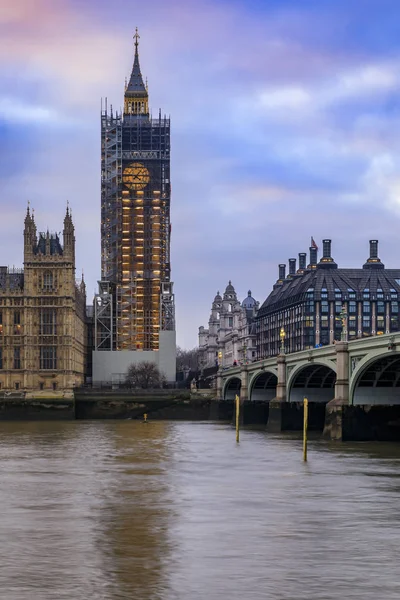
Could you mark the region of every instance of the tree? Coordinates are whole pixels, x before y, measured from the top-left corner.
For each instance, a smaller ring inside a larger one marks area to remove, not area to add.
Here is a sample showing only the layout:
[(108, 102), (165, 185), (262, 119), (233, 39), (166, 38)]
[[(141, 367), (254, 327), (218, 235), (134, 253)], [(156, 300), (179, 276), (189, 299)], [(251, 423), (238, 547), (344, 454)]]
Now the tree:
[(185, 367), (193, 371), (198, 371), (198, 357), (199, 351), (198, 347), (188, 350), (183, 349), (177, 345), (176, 354), (176, 360), (177, 372), (182, 371)]
[(142, 389), (157, 388), (161, 387), (165, 381), (165, 376), (159, 371), (158, 366), (151, 362), (143, 361), (136, 364), (131, 364), (128, 369), (126, 381), (133, 387)]

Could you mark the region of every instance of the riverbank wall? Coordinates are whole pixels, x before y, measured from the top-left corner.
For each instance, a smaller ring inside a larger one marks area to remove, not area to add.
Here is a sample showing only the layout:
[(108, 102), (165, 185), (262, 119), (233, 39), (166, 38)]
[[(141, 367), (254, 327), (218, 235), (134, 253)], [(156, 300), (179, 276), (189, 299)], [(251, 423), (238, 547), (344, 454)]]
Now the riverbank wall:
[[(146, 413), (149, 420), (222, 421), (235, 424), (235, 401), (217, 401), (211, 395), (183, 390), (170, 390), (144, 391), (83, 389), (68, 393), (52, 392), (31, 394), (22, 392), (4, 393), (0, 396), (0, 420), (84, 420), (107, 419), (143, 419)], [(337, 405), (333, 403), (309, 402), (309, 431), (320, 432), (323, 439), (343, 441), (400, 441), (400, 405), (352, 406)], [(242, 426), (255, 426), (273, 433), (301, 431), (303, 427), (303, 402), (255, 402), (245, 401), (240, 408), (240, 422)]]

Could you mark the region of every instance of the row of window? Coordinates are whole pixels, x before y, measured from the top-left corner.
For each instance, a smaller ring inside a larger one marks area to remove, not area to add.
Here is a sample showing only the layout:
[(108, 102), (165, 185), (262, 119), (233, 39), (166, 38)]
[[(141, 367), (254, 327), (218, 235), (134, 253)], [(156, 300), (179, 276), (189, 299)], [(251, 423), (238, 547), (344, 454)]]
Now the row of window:
[[(39, 368), (43, 370), (57, 370), (57, 346), (48, 346), (46, 347), (40, 347), (39, 364)], [(21, 369), (21, 346), (17, 346), (13, 348), (12, 363), (12, 368), (17, 370)], [(5, 369), (5, 362), (4, 349), (0, 346), (0, 369)]]
[[(39, 319), (40, 319), (39, 326), (39, 335), (56, 335), (56, 311), (53, 309), (41, 309)], [(13, 316), (14, 334), (21, 334), (21, 312), (18, 310), (13, 312)], [(3, 314), (0, 310), (0, 335), (3, 331)]]
[[(21, 387), (21, 386), (20, 382), (15, 382), (14, 385), (15, 390), (19, 390)], [(57, 391), (57, 382), (52, 382), (51, 389), (55, 391), (56, 389)], [(44, 382), (40, 382), (39, 384), (39, 388), (40, 390), (44, 390), (45, 388), (45, 384)], [(2, 388), (2, 383), (0, 380), (0, 391)]]

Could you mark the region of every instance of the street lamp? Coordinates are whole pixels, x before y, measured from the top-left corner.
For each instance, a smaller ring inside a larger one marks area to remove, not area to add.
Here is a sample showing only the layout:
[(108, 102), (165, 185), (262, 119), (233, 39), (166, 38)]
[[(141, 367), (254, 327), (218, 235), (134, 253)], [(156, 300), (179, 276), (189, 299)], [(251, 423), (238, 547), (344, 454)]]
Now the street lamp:
[(281, 327), (280, 331), (281, 349), (281, 354), (285, 354), (285, 339), (286, 335), (285, 331), (283, 327)]
[(342, 307), (340, 314), (339, 312), (339, 317), (341, 321), (342, 326), (341, 335), (341, 341), (346, 343), (347, 339), (347, 331), (346, 326), (347, 316), (347, 312), (345, 304), (343, 304)]

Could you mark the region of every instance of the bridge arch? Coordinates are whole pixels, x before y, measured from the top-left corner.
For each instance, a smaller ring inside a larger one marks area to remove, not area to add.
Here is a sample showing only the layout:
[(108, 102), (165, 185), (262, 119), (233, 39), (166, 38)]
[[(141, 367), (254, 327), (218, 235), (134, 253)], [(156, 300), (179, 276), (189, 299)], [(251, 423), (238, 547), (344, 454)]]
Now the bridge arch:
[(276, 388), (278, 380), (277, 377), (277, 373), (272, 370), (261, 369), (255, 373), (249, 383), (249, 401), (269, 402), (276, 397)]
[(335, 398), (336, 367), (335, 363), (321, 358), (319, 361), (305, 362), (297, 366), (290, 374), (287, 384), (287, 400), (290, 402), (302, 402), (305, 396), (309, 401), (316, 402), (326, 403)]
[(349, 403), (355, 405), (400, 404), (400, 352), (390, 351), (387, 350), (368, 355), (359, 362), (352, 375), (350, 384), (349, 397)]
[(241, 380), (239, 376), (233, 376), (226, 380), (223, 390), (222, 396), (224, 400), (234, 400), (236, 395), (240, 395), (241, 384)]

